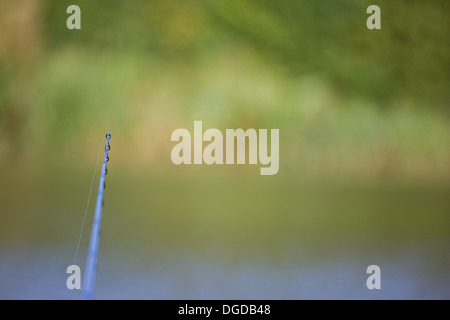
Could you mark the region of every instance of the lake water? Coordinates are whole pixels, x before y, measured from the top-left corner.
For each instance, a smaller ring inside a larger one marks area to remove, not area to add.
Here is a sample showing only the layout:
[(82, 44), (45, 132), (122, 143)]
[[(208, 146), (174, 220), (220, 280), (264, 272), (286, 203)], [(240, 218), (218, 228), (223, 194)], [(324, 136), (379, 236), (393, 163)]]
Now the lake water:
[[(100, 245), (99, 265), (94, 297), (98, 299), (450, 299), (450, 189), (447, 183), (378, 182), (372, 183), (307, 181), (284, 176), (268, 179), (247, 175), (199, 175), (170, 176), (165, 174), (121, 175), (117, 169), (114, 175), (108, 175)], [(80, 299), (80, 291), (66, 289), (66, 268), (72, 263), (85, 208), (91, 174), (88, 170), (69, 175), (59, 173), (47, 174), (41, 169), (37, 175), (19, 176), (15, 173), (2, 172), (0, 242), (0, 299)], [(92, 201), (76, 263), (83, 269), (88, 245), (94, 205)], [(369, 290), (366, 286), (368, 265), (378, 265), (381, 269), (381, 290)]]
[[(430, 255), (418, 255), (415, 250), (404, 250), (402, 254), (389, 258), (379, 256), (375, 259), (366, 259), (348, 254), (337, 258), (312, 262), (306, 255), (303, 263), (300, 252), (294, 252), (284, 261), (271, 261), (260, 257), (250, 256), (237, 262), (225, 256), (180, 253), (169, 256), (165, 254), (158, 254), (145, 258), (121, 252), (109, 252), (100, 256), (98, 273), (95, 290), (95, 299), (450, 299), (450, 276), (448, 264), (435, 265), (437, 259), (430, 259)], [(72, 258), (66, 252), (56, 249), (49, 250), (42, 249), (31, 252), (22, 251), (2, 252), (0, 258), (0, 299), (79, 299), (81, 295), (79, 290), (68, 290), (65, 285), (68, 274), (64, 273)], [(369, 290), (366, 286), (366, 267), (375, 262), (381, 267), (381, 290)], [(299, 258), (293, 263), (292, 255)]]

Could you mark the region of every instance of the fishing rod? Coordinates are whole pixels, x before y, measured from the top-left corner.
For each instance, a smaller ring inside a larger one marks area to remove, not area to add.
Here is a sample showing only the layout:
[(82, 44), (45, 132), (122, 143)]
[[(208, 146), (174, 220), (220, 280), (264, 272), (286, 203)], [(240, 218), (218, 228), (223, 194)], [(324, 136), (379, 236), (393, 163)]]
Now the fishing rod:
[(111, 136), (110, 132), (107, 132), (103, 163), (100, 177), (97, 197), (96, 202), (94, 218), (91, 233), (89, 248), (85, 268), (85, 275), (83, 281), (83, 288), (82, 299), (88, 300), (92, 299), (96, 275), (98, 258), (98, 251), (100, 235), (103, 201), (103, 195), (105, 187), (105, 176), (107, 173), (107, 169), (106, 164), (109, 160), (108, 152), (110, 149), (110, 142)]

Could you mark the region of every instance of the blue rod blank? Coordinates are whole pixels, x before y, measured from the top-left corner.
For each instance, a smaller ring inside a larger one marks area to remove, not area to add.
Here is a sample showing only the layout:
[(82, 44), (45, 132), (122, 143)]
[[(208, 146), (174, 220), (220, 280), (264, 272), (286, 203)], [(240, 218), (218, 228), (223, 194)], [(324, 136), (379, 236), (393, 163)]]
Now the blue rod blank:
[(105, 185), (105, 176), (107, 172), (106, 164), (109, 160), (108, 152), (110, 148), (109, 142), (112, 136), (107, 131), (106, 138), (106, 142), (103, 163), (100, 177), (97, 197), (96, 202), (94, 218), (91, 233), (89, 248), (86, 263), (83, 281), (83, 293), (82, 298), (86, 300), (91, 300), (93, 296), (94, 287), (97, 269), (99, 241), (100, 237), (101, 224), (103, 201), (103, 196)]

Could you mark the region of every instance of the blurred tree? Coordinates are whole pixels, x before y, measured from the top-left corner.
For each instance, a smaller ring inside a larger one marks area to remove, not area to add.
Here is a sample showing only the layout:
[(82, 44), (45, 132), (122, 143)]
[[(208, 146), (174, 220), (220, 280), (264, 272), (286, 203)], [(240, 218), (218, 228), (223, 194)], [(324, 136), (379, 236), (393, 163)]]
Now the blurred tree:
[[(78, 33), (68, 34), (62, 27), (66, 21), (65, 8), (72, 2), (65, 0), (46, 4), (44, 19), (48, 48), (57, 48), (70, 43), (83, 46), (87, 49), (127, 50), (131, 48), (159, 54), (164, 57), (187, 58), (191, 55), (205, 54), (209, 51), (233, 42), (250, 48), (267, 59), (267, 63), (276, 63), (283, 67), (287, 73), (295, 77), (304, 74), (319, 74), (327, 76), (344, 95), (357, 95), (370, 98), (383, 105), (390, 101), (404, 98), (432, 106), (448, 106), (450, 98), (450, 74), (445, 71), (450, 69), (450, 43), (448, 37), (450, 26), (447, 15), (450, 10), (450, 3), (444, 0), (428, 1), (368, 1), (337, 0), (333, 1), (291, 0), (276, 2), (268, 0), (168, 1), (159, 0), (145, 1), (76, 1), (82, 8), (85, 28)], [(371, 4), (378, 4), (381, 8), (382, 30), (371, 30), (366, 29), (366, 8)]]
[[(347, 0), (325, 1), (290, 1), (250, 0), (244, 1), (232, 0), (208, 2), (208, 7), (216, 22), (238, 39), (245, 41), (271, 60), (282, 64), (289, 73), (295, 76), (305, 73), (318, 73), (328, 75), (341, 90), (349, 95), (359, 95), (367, 97), (380, 103), (403, 98), (417, 102), (427, 107), (448, 107), (450, 99), (450, 58), (450, 43), (448, 39), (450, 24), (447, 16), (450, 11), (450, 3), (444, 0), (436, 1), (355, 1)], [(381, 7), (382, 30), (370, 31), (365, 27), (366, 9), (370, 4), (377, 4)]]
[(12, 151), (20, 146), (28, 121), (28, 111), (33, 88), (32, 83), (36, 64), (42, 47), (40, 11), (42, 2), (38, 0), (10, 1), (0, 1), (0, 53), (0, 149), (8, 149)]

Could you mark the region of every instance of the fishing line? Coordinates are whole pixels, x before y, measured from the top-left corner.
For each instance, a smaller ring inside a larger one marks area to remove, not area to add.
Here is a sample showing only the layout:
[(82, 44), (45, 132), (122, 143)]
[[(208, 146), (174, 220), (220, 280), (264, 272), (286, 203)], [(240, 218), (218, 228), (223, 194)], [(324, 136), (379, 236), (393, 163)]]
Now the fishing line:
[(81, 240), (84, 226), (87, 215), (88, 210), (90, 201), (90, 198), (92, 190), (93, 184), (95, 177), (99, 159), (99, 156), (101, 148), (101, 143), (100, 141), (98, 151), (96, 164), (93, 175), (90, 187), (89, 195), (88, 197), (87, 204), (84, 217), (82, 224), (80, 233), (77, 246), (76, 252), (72, 264), (75, 265), (75, 263), (78, 253)]

